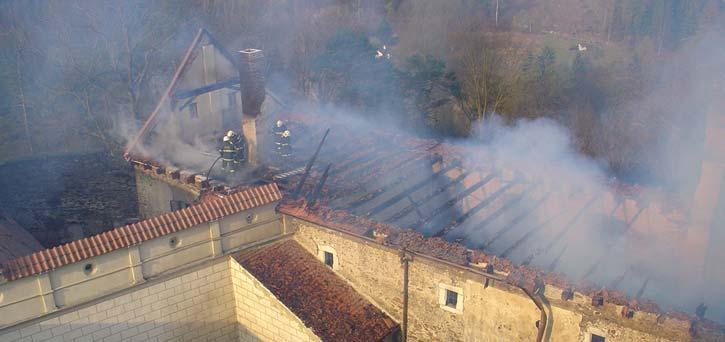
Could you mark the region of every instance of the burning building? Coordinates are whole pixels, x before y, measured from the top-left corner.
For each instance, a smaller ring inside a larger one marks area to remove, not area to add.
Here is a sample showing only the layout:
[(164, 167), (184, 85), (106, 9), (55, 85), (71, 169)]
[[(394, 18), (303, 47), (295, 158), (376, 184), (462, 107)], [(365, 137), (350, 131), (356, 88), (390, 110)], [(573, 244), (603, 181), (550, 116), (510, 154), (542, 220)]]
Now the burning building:
[[(661, 194), (615, 182), (584, 188), (575, 177), (552, 170), (561, 180), (537, 176), (471, 156), (481, 156), (480, 146), (449, 144), (378, 130), (365, 130), (321, 115), (289, 113), (263, 86), (263, 51), (249, 49), (231, 55), (205, 31), (200, 29), (153, 113), (127, 147), (127, 159), (135, 166), (138, 200), (143, 221), (4, 262), (0, 287), (0, 341), (86, 338), (97, 340), (314, 340), (339, 341), (448, 340), (658, 341), (723, 340), (723, 327), (705, 317), (721, 317), (723, 309), (718, 292), (725, 281), (704, 255), (719, 252), (707, 245), (709, 230), (721, 205), (722, 160), (714, 154), (703, 168), (702, 182), (693, 200), (713, 204), (697, 211), (667, 204)], [(243, 132), (250, 160), (239, 174), (231, 176), (213, 168), (218, 137), (229, 129)], [(294, 156), (281, 165), (269, 157), (272, 121), (283, 118), (297, 137)], [(676, 253), (652, 263), (652, 256), (684, 246), (690, 255)], [(717, 145), (725, 134), (717, 129), (707, 135)]]

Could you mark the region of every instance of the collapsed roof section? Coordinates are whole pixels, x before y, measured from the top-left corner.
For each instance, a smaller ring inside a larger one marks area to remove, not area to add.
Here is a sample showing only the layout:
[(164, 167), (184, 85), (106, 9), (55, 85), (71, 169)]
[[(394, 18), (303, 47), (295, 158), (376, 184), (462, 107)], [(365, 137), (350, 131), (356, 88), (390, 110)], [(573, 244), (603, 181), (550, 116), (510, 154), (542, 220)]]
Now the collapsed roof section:
[[(603, 191), (593, 192), (557, 188), (557, 184), (548, 184), (490, 164), (479, 164), (466, 156), (478, 153), (474, 147), (453, 145), (375, 130), (361, 130), (337, 124), (332, 130), (303, 189), (303, 194), (317, 194), (318, 209), (329, 219), (349, 218), (348, 228), (358, 226), (360, 235), (372, 235), (371, 223), (361, 224), (356, 218), (379, 223), (386, 227), (412, 228), (421, 235), (393, 234), (397, 238), (409, 238), (452, 243), (461, 250), (453, 253), (453, 259), (465, 262), (470, 256), (467, 250), (478, 251), (497, 257), (508, 270), (515, 269), (514, 265), (528, 267), (539, 274), (556, 278), (562, 275), (590, 291), (621, 291), (618, 297), (640, 300), (651, 299), (667, 308), (691, 312), (698, 303), (696, 283), (680, 272), (684, 266), (676, 253), (664, 252), (677, 250), (687, 233), (686, 216), (679, 212), (661, 210), (661, 203), (650, 199), (635, 191), (618, 191), (621, 186), (605, 186)], [(309, 138), (296, 143), (295, 149), (306, 156), (312, 155), (324, 129), (331, 125), (329, 120), (306, 116), (298, 134)], [(281, 187), (289, 191), (296, 188), (302, 176), (292, 174)], [(318, 191), (322, 171), (331, 164), (322, 190)], [(307, 202), (289, 206), (288, 211), (302, 210)], [(682, 289), (689, 286), (692, 292), (683, 294)], [(706, 303), (714, 307), (718, 303)]]
[[(160, 99), (139, 130), (130, 138), (124, 149), (124, 156), (128, 159), (139, 161), (147, 161), (152, 160), (166, 165), (198, 170), (209, 167), (217, 155), (216, 150), (219, 138), (225, 130), (240, 130), (242, 122), (242, 100), (240, 95), (239, 58), (227, 50), (205, 29), (199, 29), (181, 59)], [(275, 97), (269, 96), (272, 100), (264, 102), (263, 112), (276, 110), (280, 103)]]

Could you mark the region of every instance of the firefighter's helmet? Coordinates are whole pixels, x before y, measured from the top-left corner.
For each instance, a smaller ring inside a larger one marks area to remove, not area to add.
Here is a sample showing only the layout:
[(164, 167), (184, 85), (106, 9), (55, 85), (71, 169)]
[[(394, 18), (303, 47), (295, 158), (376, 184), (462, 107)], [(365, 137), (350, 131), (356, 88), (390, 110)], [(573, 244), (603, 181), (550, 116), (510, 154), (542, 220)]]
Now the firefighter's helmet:
[(288, 137), (290, 136), (290, 132), (289, 130), (285, 130), (282, 134), (283, 137)]
[(235, 135), (235, 132), (233, 130), (229, 130), (226, 135), (227, 137), (231, 137)]
[(277, 120), (276, 122), (276, 126), (278, 127), (282, 127), (284, 123), (282, 120)]
[(223, 139), (224, 142), (226, 142), (230, 140), (230, 137), (228, 136), (224, 136)]

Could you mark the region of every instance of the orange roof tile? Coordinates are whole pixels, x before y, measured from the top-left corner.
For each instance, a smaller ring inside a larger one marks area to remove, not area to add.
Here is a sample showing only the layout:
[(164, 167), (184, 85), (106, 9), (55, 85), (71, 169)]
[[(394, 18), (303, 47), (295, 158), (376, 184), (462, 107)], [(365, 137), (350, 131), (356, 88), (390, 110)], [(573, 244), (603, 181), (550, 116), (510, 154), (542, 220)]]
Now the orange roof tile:
[(257, 207), (280, 200), (282, 196), (276, 184), (272, 183), (238, 191), (212, 201), (203, 201), (181, 210), (171, 212), (132, 224), (120, 227), (92, 236), (40, 251), (8, 261), (2, 263), (0, 268), (4, 277), (8, 280), (14, 280), (48, 271), (59, 267), (140, 243), (151, 239), (189, 228), (196, 225), (214, 220), (252, 208)]
[(348, 283), (319, 261), (294, 240), (288, 240), (283, 242), (234, 255), (235, 259), (256, 278), (261, 282), (283, 303), (324, 341), (380, 341), (399, 329), (399, 325), (392, 319), (354, 290)]

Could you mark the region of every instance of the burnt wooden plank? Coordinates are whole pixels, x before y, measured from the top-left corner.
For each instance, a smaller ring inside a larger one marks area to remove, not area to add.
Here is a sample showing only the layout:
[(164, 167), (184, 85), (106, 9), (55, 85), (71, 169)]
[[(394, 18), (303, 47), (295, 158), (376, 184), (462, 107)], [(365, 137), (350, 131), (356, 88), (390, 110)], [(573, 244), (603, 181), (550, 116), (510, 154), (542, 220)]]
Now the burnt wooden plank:
[[(424, 204), (436, 196), (446, 191), (450, 187), (454, 185), (459, 184), (463, 179), (471, 173), (468, 172), (463, 172), (462, 174), (440, 186), (436, 189), (430, 194), (418, 202), (417, 205), (410, 205), (387, 218), (383, 220), (384, 222), (393, 223), (397, 222), (404, 217), (414, 210), (419, 206)], [(492, 174), (490, 177), (493, 178)]]
[(426, 227), (434, 218), (443, 213), (468, 196), (489, 182), (494, 176), (493, 174), (489, 174), (488, 176), (469, 187), (455, 195), (455, 196), (433, 210), (425, 219), (417, 221), (412, 227)]
[[(445, 235), (457, 227), (467, 219), (473, 216), (481, 210), (489, 205), (498, 198), (515, 184), (513, 181), (502, 186), (475, 206), (459, 216), (443, 228), (438, 229), (434, 236), (440, 237)], [(509, 203), (518, 202), (524, 195), (528, 190), (516, 195), (515, 199), (508, 202)], [(496, 212), (502, 212), (500, 207)]]
[[(550, 223), (554, 219), (553, 217), (542, 224), (537, 225), (533, 228), (525, 233), (522, 237), (517, 240), (502, 253), (501, 252), (501, 257), (506, 257), (512, 252), (533, 236), (536, 232)], [(596, 196), (591, 199), (581, 208), (578, 211), (574, 216), (565, 226), (563, 230), (567, 230), (572, 225), (585, 213), (594, 202), (597, 197)], [(532, 259), (537, 255), (539, 255), (542, 251), (537, 249), (524, 260)]]
[[(536, 211), (548, 198), (552, 192), (547, 192), (544, 196), (535, 202), (533, 206), (527, 210), (525, 210), (520, 214), (515, 217), (511, 222), (500, 229), (489, 239), (480, 245), (479, 244), (479, 248), (487, 249), (497, 240), (507, 232), (509, 232), (512, 228), (516, 226), (526, 218)], [(487, 219), (481, 223), (475, 225), (480, 226), (485, 226), (491, 221)]]
[(445, 175), (449, 171), (461, 165), (457, 162), (455, 163), (451, 163), (445, 167), (422, 180), (405, 189), (400, 193), (387, 200), (373, 208), (368, 212), (364, 215), (373, 216), (377, 214), (391, 206), (396, 203), (404, 199), (409, 196), (416, 191), (421, 189), (425, 186)]

